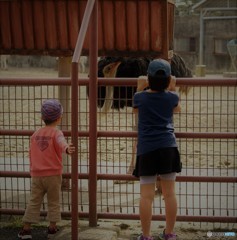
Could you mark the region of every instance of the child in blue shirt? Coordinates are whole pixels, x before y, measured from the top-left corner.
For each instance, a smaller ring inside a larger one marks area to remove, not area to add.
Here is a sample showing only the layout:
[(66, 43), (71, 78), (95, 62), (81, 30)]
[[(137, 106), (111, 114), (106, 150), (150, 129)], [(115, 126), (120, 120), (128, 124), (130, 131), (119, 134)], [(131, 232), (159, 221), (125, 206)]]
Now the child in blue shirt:
[(140, 178), (140, 189), (141, 193), (140, 206), (140, 216), (142, 228), (142, 235), (138, 237), (138, 240), (150, 240), (154, 239), (150, 235), (150, 229), (152, 214), (152, 203), (154, 199), (157, 176), (160, 176), (160, 182), (165, 203), (166, 227), (163, 234), (161, 235), (161, 239), (170, 240), (176, 240), (176, 235), (173, 231), (176, 220), (177, 208), (177, 204), (175, 190), (175, 185), (176, 173), (181, 172), (181, 162), (174, 132), (173, 119), (173, 113), (180, 111), (179, 99), (178, 94), (174, 91), (166, 90), (168, 88), (175, 91), (175, 82), (171, 75), (171, 68), (169, 63), (162, 59), (155, 59), (148, 65), (148, 89), (143, 91), (147, 84), (147, 81), (143, 79), (138, 79), (138, 87), (137, 92), (134, 96), (134, 111), (138, 113), (138, 139), (136, 165), (133, 175)]

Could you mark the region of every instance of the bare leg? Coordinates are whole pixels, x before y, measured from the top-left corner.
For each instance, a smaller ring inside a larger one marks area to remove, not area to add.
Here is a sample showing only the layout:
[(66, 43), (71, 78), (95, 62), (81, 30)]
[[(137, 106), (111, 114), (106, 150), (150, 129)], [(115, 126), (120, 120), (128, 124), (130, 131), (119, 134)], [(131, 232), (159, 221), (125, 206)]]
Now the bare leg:
[[(127, 171), (127, 174), (132, 174), (135, 167), (136, 155), (137, 141), (136, 139), (133, 143), (132, 155), (132, 159), (130, 163), (129, 167)], [(138, 125), (138, 116), (136, 112), (134, 115), (134, 130), (137, 131)]]
[(132, 174), (135, 167), (136, 152), (137, 142), (138, 141), (134, 141), (133, 144), (132, 155), (132, 159), (130, 163), (129, 167), (127, 171), (127, 174)]
[(173, 180), (163, 180), (162, 178), (161, 183), (162, 191), (164, 198), (165, 204), (166, 222), (166, 226), (165, 233), (168, 234), (173, 233), (174, 228), (176, 220), (177, 212), (177, 203), (175, 189), (175, 181)]
[(155, 189), (155, 183), (153, 184), (141, 184), (140, 189), (141, 193), (140, 206), (140, 216), (142, 228), (143, 236), (148, 237), (150, 236), (150, 230), (152, 214), (152, 204), (154, 199)]

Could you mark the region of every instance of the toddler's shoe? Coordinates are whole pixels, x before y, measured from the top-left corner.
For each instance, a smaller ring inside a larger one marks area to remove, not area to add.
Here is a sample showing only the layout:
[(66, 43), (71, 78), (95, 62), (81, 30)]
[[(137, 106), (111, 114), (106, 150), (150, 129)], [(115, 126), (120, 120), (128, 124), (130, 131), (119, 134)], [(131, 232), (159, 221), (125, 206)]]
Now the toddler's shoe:
[(31, 230), (26, 230), (22, 229), (18, 234), (18, 238), (26, 240), (28, 239), (32, 239)]
[(52, 228), (48, 227), (48, 237), (47, 235), (48, 239), (51, 239), (55, 237), (59, 230), (56, 226), (56, 228)]
[(137, 240), (154, 240), (154, 238), (152, 237), (145, 237), (142, 235), (141, 235), (137, 237)]

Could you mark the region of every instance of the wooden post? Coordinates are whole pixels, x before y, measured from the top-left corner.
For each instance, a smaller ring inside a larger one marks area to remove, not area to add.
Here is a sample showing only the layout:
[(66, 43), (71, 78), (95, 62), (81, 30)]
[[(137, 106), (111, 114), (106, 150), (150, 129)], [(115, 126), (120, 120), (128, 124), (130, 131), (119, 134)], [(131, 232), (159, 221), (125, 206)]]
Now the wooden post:
[(205, 77), (206, 73), (206, 65), (196, 65), (196, 72), (195, 73), (196, 77)]

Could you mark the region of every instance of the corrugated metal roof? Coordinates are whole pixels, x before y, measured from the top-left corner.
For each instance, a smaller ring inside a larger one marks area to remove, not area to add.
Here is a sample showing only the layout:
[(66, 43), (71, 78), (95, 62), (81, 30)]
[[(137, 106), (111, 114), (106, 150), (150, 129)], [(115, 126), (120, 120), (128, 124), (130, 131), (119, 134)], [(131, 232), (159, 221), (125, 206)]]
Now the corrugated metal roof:
[[(0, 2), (0, 54), (40, 55), (68, 56), (73, 54), (74, 49), (87, 3), (86, 0), (14, 0), (5, 0)], [(173, 49), (174, 4), (174, 2), (170, 0), (98, 0), (98, 47), (100, 56), (137, 56), (141, 55), (164, 56), (168, 56), (168, 51)], [(82, 54), (87, 56), (89, 49), (89, 35), (87, 32), (83, 48)]]

